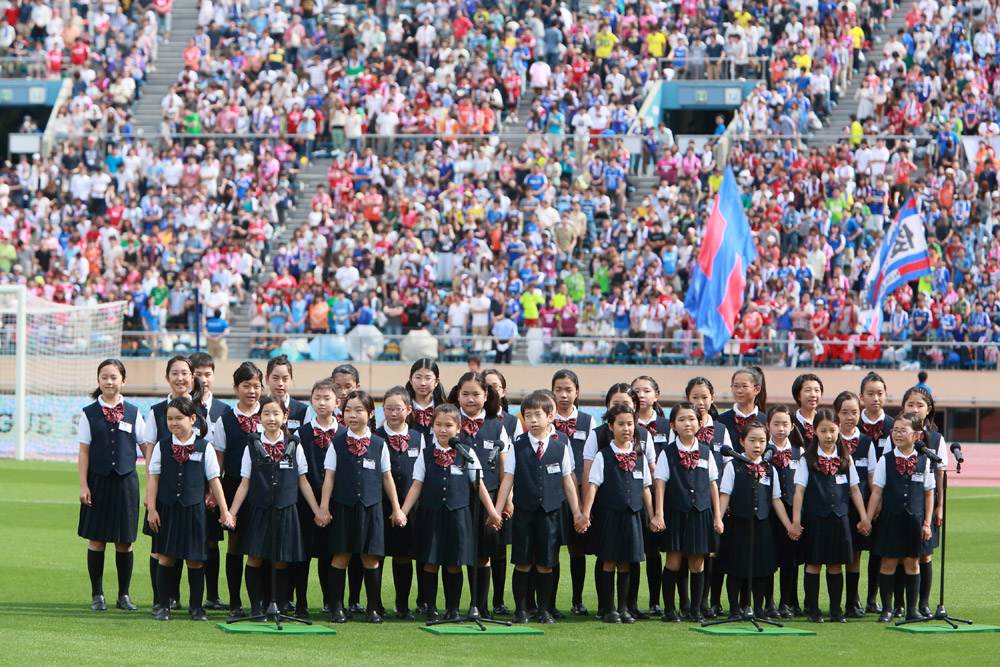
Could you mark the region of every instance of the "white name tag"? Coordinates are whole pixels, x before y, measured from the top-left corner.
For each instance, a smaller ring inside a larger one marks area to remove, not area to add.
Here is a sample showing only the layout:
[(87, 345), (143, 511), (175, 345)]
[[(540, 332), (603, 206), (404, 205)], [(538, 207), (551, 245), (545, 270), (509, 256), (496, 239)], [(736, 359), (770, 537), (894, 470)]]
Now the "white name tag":
[(573, 439), (580, 440), (586, 440), (588, 434), (584, 431), (576, 430), (573, 435)]
[(798, 460), (790, 460), (788, 466), (791, 469), (797, 469), (798, 465)]
[(915, 473), (911, 475), (911, 481), (916, 482), (924, 482), (924, 474), (922, 473)]
[(362, 463), (364, 469), (374, 470), (376, 466), (374, 459), (363, 459)]
[(865, 458), (864, 459), (860, 459), (855, 461), (855, 464), (856, 468), (868, 468), (868, 460), (869, 459)]
[(293, 467), (293, 463), (289, 460), (281, 460), (279, 463), (279, 469), (292, 469)]
[(561, 472), (560, 463), (552, 463), (547, 465), (547, 472), (550, 474), (555, 474)]
[(709, 463), (708, 459), (702, 459), (700, 458), (697, 464), (697, 467), (705, 469), (709, 469)]
[(299, 429), (301, 425), (300, 421), (296, 420), (288, 420), (287, 425), (290, 430), (294, 430)]
[(190, 455), (189, 460), (196, 462), (198, 462), (202, 461), (203, 456), (203, 452), (194, 452)]
[(133, 427), (131, 423), (121, 421), (118, 426), (119, 430), (126, 433), (132, 433)]
[(632, 471), (632, 477), (635, 479), (643, 479), (643, 474), (641, 470), (637, 469), (636, 469)]
[(761, 478), (760, 483), (761, 484), (766, 486), (770, 486), (771, 482), (770, 478), (765, 476), (766, 477)]
[(409, 449), (407, 449), (407, 453), (408, 457), (412, 458), (416, 458), (418, 454), (419, 453), (417, 449), (413, 448)]
[(664, 434), (657, 434), (653, 437), (654, 442), (666, 442), (668, 437)]
[(450, 467), (450, 474), (452, 475), (456, 475), (461, 476), (463, 473), (463, 471), (460, 467), (453, 465), (451, 466)]
[(842, 484), (846, 484), (848, 481), (848, 476), (846, 475), (836, 475), (835, 478), (835, 483), (839, 485)]

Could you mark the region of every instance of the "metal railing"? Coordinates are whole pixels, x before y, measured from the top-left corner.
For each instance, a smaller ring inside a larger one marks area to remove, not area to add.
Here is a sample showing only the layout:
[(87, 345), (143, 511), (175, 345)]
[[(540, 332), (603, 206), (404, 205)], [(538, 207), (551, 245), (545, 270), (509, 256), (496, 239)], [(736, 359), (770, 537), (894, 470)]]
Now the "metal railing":
[[(770, 65), (772, 58), (764, 56), (747, 56), (745, 64), (738, 64), (734, 57), (728, 55), (714, 58), (704, 57), (693, 59), (689, 52), (683, 59), (685, 64), (681, 66), (675, 65), (676, 58), (666, 56), (658, 59), (661, 76), (664, 80), (681, 81), (722, 81), (755, 80), (768, 78)], [(668, 79), (667, 70), (673, 71), (673, 79)]]

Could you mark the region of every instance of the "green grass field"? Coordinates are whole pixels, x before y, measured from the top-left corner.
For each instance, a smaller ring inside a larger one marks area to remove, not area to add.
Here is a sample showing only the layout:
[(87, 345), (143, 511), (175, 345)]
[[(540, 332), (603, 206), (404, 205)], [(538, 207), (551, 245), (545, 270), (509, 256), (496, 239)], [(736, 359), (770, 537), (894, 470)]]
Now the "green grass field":
[[(800, 620), (791, 625), (817, 630), (816, 637), (712, 637), (689, 631), (687, 624), (668, 626), (658, 621), (640, 622), (633, 626), (609, 626), (591, 620), (568, 620), (545, 628), (544, 636), (479, 637), (440, 637), (418, 630), (418, 623), (391, 620), (378, 627), (356, 622), (337, 627), (337, 636), (230, 635), (209, 624), (191, 622), (182, 611), (169, 623), (154, 622), (148, 612), (151, 596), (146, 565), (150, 540), (138, 536), (132, 594), (141, 612), (90, 612), (84, 541), (76, 536), (78, 481), (74, 464), (14, 461), (0, 462), (0, 664), (231, 664), (241, 662), (299, 664), (427, 664), (435, 664), (606, 663), (734, 664), (737, 655), (749, 664), (780, 664), (807, 658), (812, 664), (952, 664), (989, 662), (1000, 644), (1000, 634), (916, 635), (887, 630), (871, 617), (845, 625), (812, 626)], [(949, 610), (979, 623), (1000, 625), (1000, 574), (995, 553), (1000, 543), (1000, 489), (963, 488), (950, 490)], [(116, 586), (113, 551), (109, 548), (104, 584), (112, 608)], [(569, 610), (568, 576), (563, 576), (560, 607)], [(593, 611), (596, 601), (589, 575), (585, 601)], [(385, 602), (392, 601), (390, 577), (385, 577)], [(181, 585), (186, 607), (186, 581)], [(209, 612), (221, 620), (222, 612)]]

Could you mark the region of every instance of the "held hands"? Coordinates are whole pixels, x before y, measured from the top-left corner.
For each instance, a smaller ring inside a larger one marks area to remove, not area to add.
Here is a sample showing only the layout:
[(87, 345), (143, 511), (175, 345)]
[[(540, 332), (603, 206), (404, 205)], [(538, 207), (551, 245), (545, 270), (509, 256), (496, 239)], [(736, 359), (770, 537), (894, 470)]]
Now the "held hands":
[(92, 498), (90, 490), (88, 486), (83, 486), (80, 491), (79, 498), (81, 504), (88, 506), (92, 506)]
[(866, 517), (857, 523), (857, 528), (860, 533), (865, 536), (869, 535), (871, 532), (871, 523)]
[(501, 514), (504, 521), (508, 521), (512, 517), (514, 510), (512, 499), (508, 499), (508, 501)]
[(205, 498), (205, 503), (208, 510), (213, 511), (217, 509), (217, 505), (212, 494), (207, 492)]
[(649, 525), (651, 532), (662, 532), (665, 528), (665, 523), (661, 515), (655, 515), (650, 521)]
[(494, 510), (490, 512), (486, 522), (488, 527), (494, 530), (501, 530), (503, 522), (503, 517), (499, 514)]
[(802, 528), (801, 524), (797, 523), (792, 523), (790, 528), (787, 531), (788, 536), (791, 540), (796, 541), (801, 537), (802, 532)]
[(159, 527), (161, 526), (161, 522), (160, 517), (155, 507), (148, 509), (148, 514), (147, 521), (151, 529), (154, 533), (158, 533)]
[(399, 527), (404, 527), (407, 523), (407, 518), (405, 514), (400, 509), (396, 509), (390, 516), (390, 520), (393, 525)]
[(590, 518), (580, 513), (576, 513), (574, 516), (574, 529), (579, 533), (585, 533), (589, 528), (591, 523)]
[(714, 524), (714, 528), (716, 533), (720, 535), (724, 533), (724, 524), (721, 518), (715, 518)]
[(235, 529), (236, 521), (235, 517), (231, 513), (227, 512), (219, 516), (219, 521), (221, 525), (225, 528), (229, 530)]

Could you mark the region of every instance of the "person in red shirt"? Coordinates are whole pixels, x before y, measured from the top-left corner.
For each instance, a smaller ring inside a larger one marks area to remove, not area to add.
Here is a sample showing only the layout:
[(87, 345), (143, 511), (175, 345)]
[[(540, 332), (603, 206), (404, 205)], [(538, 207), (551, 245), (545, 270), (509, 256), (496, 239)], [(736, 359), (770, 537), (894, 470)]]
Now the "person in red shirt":
[(71, 62), (74, 68), (78, 69), (84, 66), (89, 59), (91, 54), (91, 49), (84, 39), (81, 38), (70, 48)]
[(815, 303), (815, 311), (810, 320), (811, 332), (812, 336), (821, 340), (825, 339), (827, 335), (831, 318), (825, 299), (817, 299)]
[(292, 110), (287, 113), (287, 131), (289, 135), (293, 135), (298, 134), (300, 125), (302, 120), (302, 112), (299, 108), (297, 103), (293, 105)]
[(472, 21), (460, 10), (453, 22), (453, 28), (455, 37), (460, 40), (465, 36), (468, 31), (473, 25)]
[(52, 74), (57, 75), (61, 74), (64, 62), (64, 54), (62, 49), (54, 48), (48, 52), (48, 71)]
[(507, 93), (507, 107), (511, 114), (511, 118), (514, 123), (518, 122), (517, 113), (518, 100), (521, 93), (522, 81), (520, 76), (513, 70), (511, 74), (504, 78), (504, 86)]
[(580, 84), (590, 69), (590, 64), (580, 56), (577, 56), (573, 61), (571, 66), (572, 72), (572, 79), (575, 84)]
[(743, 338), (748, 342), (748, 352), (754, 348), (756, 343), (752, 342), (760, 339), (762, 335), (763, 325), (763, 318), (759, 311), (756, 303), (750, 302), (742, 319), (742, 328), (744, 332)]
[(196, 44), (193, 38), (189, 39), (188, 46), (182, 50), (182, 56), (184, 65), (197, 72), (199, 69), (201, 57), (201, 50)]

